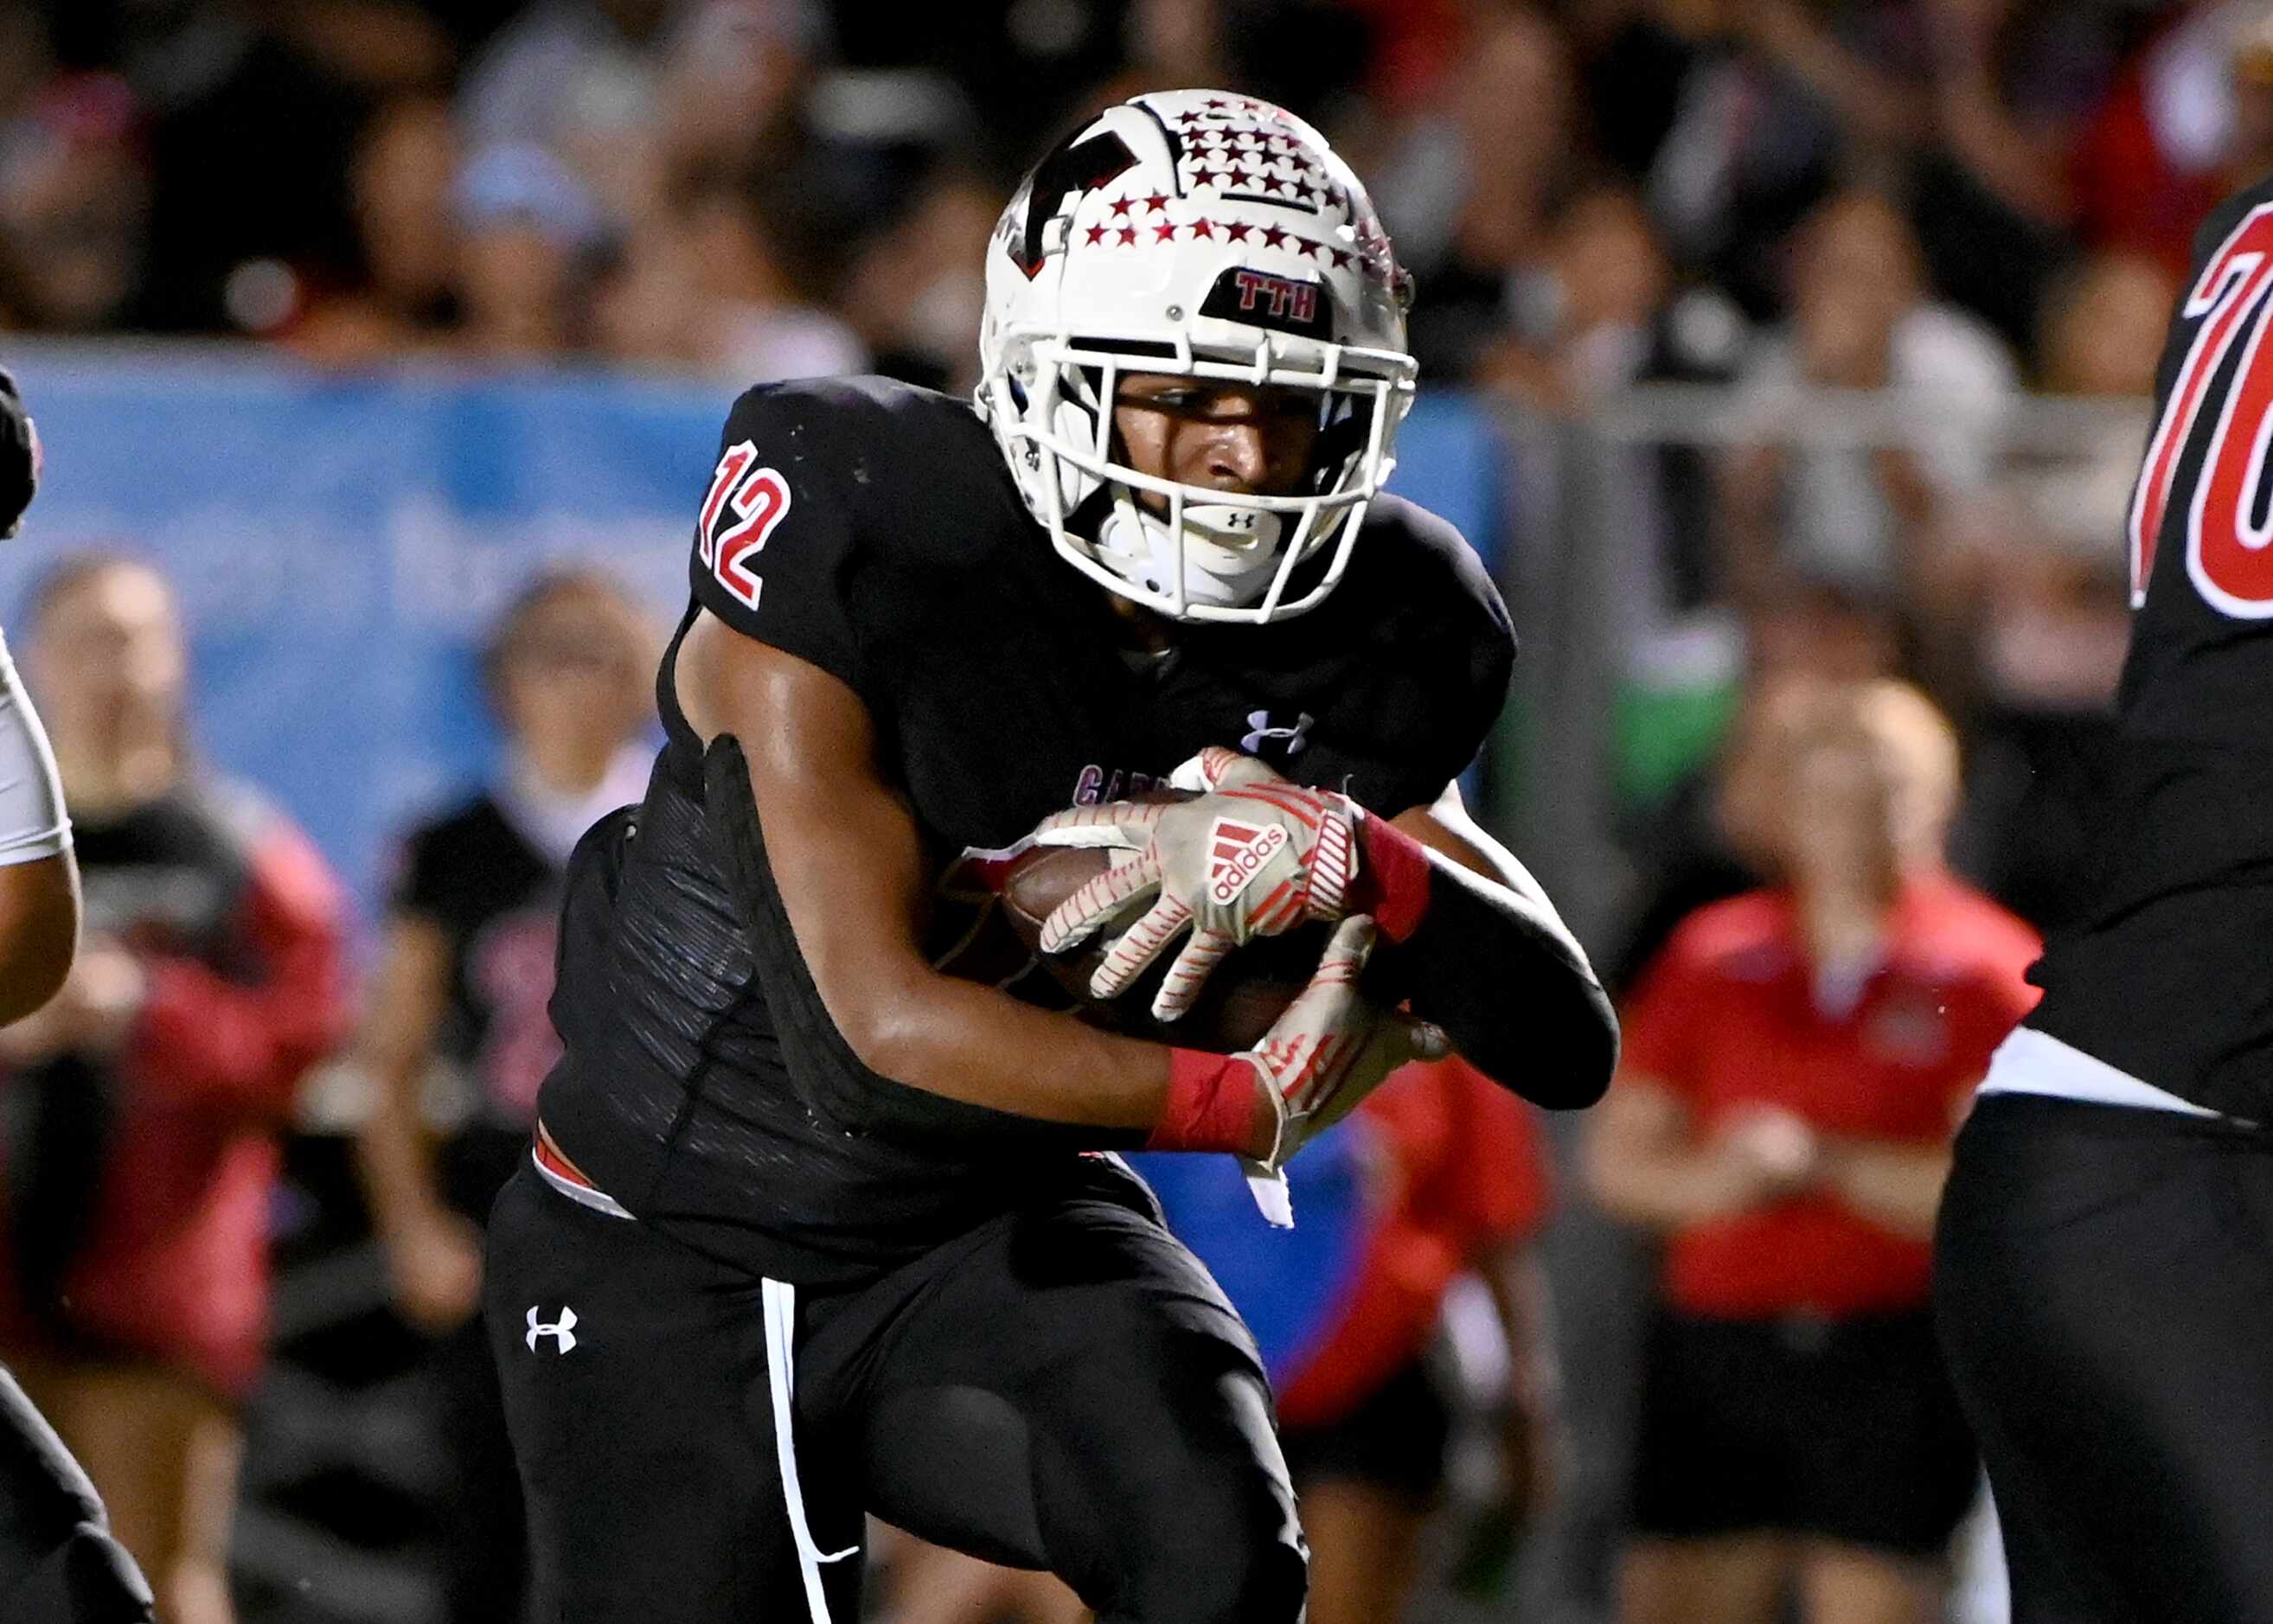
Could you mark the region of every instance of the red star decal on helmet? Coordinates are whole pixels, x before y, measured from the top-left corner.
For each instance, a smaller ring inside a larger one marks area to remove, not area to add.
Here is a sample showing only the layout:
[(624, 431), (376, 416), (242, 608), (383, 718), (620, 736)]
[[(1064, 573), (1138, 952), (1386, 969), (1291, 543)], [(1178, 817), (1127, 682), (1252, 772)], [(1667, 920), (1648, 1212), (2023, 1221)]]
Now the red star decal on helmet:
[(1336, 268), (1345, 268), (1352, 263), (1354, 256), (1350, 251), (1339, 248), (1333, 248), (1332, 251), (1332, 259)]
[(1173, 240), (1176, 228), (1174, 222), (1161, 221), (1155, 224), (1153, 228), (1156, 235), (1156, 240), (1164, 242)]
[(1102, 225), (1093, 225), (1087, 228), (1086, 240), (1089, 244), (1100, 243), (1108, 234), (1109, 228)]
[(1245, 222), (1225, 222), (1224, 228), (1227, 240), (1244, 242), (1255, 228)]
[(1167, 196), (1159, 194), (1152, 194), (1143, 200), (1146, 207), (1151, 211), (1157, 213), (1164, 211), (1168, 199)]
[(1205, 218), (1201, 218), (1194, 221), (1189, 227), (1190, 234), (1194, 238), (1204, 237), (1213, 238), (1215, 234), (1213, 223)]
[(1263, 235), (1265, 244), (1276, 248), (1290, 235), (1281, 228), (1272, 226), (1263, 228)]
[(1116, 228), (1120, 242), (1124, 245), (1134, 244), (1138, 234), (1134, 226), (1126, 226)]
[(1293, 195), (1298, 195), (1314, 203), (1322, 198), (1323, 194), (1318, 188), (1308, 185), (1294, 185), (1292, 189)]
[(1223, 190), (1229, 177), (1226, 172), (1219, 170), (1202, 171), (1197, 177), (1198, 183), (1207, 185), (1219, 191)]
[(1210, 98), (1203, 105), (1208, 109), (1222, 109), (1227, 108), (1230, 104), (1222, 98)]

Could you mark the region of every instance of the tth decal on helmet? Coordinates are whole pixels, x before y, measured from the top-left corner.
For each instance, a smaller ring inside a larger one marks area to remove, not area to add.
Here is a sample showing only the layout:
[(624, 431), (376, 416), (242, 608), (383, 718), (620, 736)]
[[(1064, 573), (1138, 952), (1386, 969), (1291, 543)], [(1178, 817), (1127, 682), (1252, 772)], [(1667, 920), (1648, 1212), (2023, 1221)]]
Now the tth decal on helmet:
[(1224, 271), (1200, 307), (1203, 315), (1249, 323), (1320, 339), (1329, 338), (1329, 303), (1319, 282), (1242, 266)]
[[(1404, 331), (1408, 284), (1360, 179), (1305, 122), (1267, 102), (1212, 90), (1151, 93), (1103, 110), (1044, 158), (1005, 208), (988, 255), (978, 406), (994, 429), (1019, 495), (1062, 559), (1107, 588), (1172, 619), (1261, 624), (1314, 609), (1342, 578), (1369, 505), (1392, 470), (1395, 432), (1412, 400), (1415, 369)], [(1266, 491), (1192, 486), (1130, 466), (1114, 432), (1113, 403), (1129, 376), (1163, 374), (1315, 402), (1318, 432), (1300, 476)]]

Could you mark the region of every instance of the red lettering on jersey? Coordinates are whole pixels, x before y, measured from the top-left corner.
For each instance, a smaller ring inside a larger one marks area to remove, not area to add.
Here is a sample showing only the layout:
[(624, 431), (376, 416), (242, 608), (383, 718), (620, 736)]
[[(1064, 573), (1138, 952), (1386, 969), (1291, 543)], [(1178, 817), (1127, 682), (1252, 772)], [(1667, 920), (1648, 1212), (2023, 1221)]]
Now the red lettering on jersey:
[[(2249, 212), (2208, 260), (2181, 310), (2183, 318), (2200, 321), (2148, 449), (2132, 504), (2128, 524), (2134, 607), (2143, 602), (2179, 463), (2209, 400), (2212, 383), (2239, 339), (2247, 333), (2236, 385), (2219, 405), (2209, 445), (2188, 505), (2187, 563), (2190, 575), (2207, 601), (2226, 614), (2254, 617), (2273, 615), (2273, 558), (2263, 555), (2269, 532), (2249, 513), (2262, 474), (2268, 435), (2273, 428), (2273, 377), (2259, 376), (2252, 367), (2273, 302), (2273, 205), (2262, 205)], [(2232, 432), (2238, 418), (2243, 428), (2239, 438)]]
[(746, 439), (728, 449), (722, 457), (701, 512), (697, 537), (699, 555), (706, 567), (711, 565), (714, 554), (712, 538), (723, 505), (756, 458), (754, 445)]
[[(791, 507), (791, 491), (782, 475), (769, 467), (751, 468), (756, 453), (749, 442), (743, 442), (727, 452), (705, 505), (700, 550), (702, 560), (725, 590), (754, 611), (760, 605), (762, 580), (750, 565)], [(713, 538), (712, 528), (722, 515), (721, 508), (734, 520)]]

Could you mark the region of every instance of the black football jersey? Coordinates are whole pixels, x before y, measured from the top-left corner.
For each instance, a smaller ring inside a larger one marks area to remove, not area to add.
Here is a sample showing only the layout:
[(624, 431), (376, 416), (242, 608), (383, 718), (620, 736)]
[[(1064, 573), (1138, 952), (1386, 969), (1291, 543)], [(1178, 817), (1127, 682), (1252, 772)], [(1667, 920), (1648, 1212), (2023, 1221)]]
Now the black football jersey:
[(2273, 176), (2222, 206), (2197, 236), (2194, 273), (2173, 320), (2157, 374), (2157, 420), (2133, 498), (2128, 523), (2135, 623), (2119, 693), (2119, 734), (2097, 820), (2094, 902), (2078, 927), (2057, 935), (2034, 972), (2045, 997), (2027, 1022), (2153, 1085), (2229, 1114), (2273, 1121), (2273, 483), (2265, 463), (2273, 425), (2273, 353), (2261, 350), (2273, 311)]
[(558, 1056), (559, 1045), (546, 1011), (556, 958), (561, 872), (523, 836), (491, 794), (484, 792), (410, 833), (392, 904), (397, 911), (425, 920), (442, 933), (449, 952), (448, 995), (438, 1050), (464, 1072), (474, 1088), (476, 1118), (528, 1134), (538, 1089)]
[[(1341, 586), (1311, 614), (1274, 625), (1178, 626), (1167, 653), (1133, 656), (1109, 595), (1057, 558), (1016, 496), (990, 431), (966, 402), (869, 378), (804, 383), (752, 390), (733, 407), (694, 535), (687, 625), (698, 608), (840, 678), (860, 696), (878, 726), (880, 753), (941, 871), (963, 848), (1009, 845), (1052, 811), (1138, 791), (1210, 744), (1255, 752), (1296, 782), (1336, 787), (1384, 814), (1431, 802), (1476, 754), (1505, 697), (1515, 645), (1504, 607), (1471, 550), (1448, 524), (1401, 499), (1377, 499)], [(777, 974), (736, 911), (725, 857), (704, 823), (701, 752), (675, 704), (675, 639), (658, 680), (669, 740), (643, 805), (590, 834), (572, 864), (554, 1017), (567, 1052), (544, 1089), (541, 1114), (570, 1156), (641, 1217), (784, 1277), (817, 1283), (901, 1261), (1016, 1201), (1039, 1179), (1107, 1176), (1096, 1160), (1020, 1134), (1017, 1119), (926, 1096), (929, 1133), (891, 1132), (849, 1115), (801, 1077), (761, 983)]]
[(468, 1109), (435, 1154), (439, 1193), (449, 1205), (476, 1223), (484, 1222), (498, 1192), (527, 1153), (539, 1088), (561, 1054), (549, 1011), (556, 964), (563, 865), (532, 845), (493, 794), (485, 791), (409, 834), (391, 902), (395, 911), (423, 920), (439, 932), (448, 950), (446, 997), (436, 1049), (456, 1069), (469, 1090)]

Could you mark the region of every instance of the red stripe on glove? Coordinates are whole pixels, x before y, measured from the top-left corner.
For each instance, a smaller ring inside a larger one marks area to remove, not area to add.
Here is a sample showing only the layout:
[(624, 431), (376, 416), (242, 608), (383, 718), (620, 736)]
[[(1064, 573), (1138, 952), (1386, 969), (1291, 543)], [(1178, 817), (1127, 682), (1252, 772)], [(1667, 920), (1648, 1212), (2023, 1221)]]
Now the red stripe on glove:
[(1425, 846), (1381, 817), (1367, 813), (1359, 822), (1360, 872), (1349, 892), (1348, 913), (1372, 915), (1382, 937), (1395, 943), (1407, 940), (1419, 925), (1429, 905), (1430, 868)]

